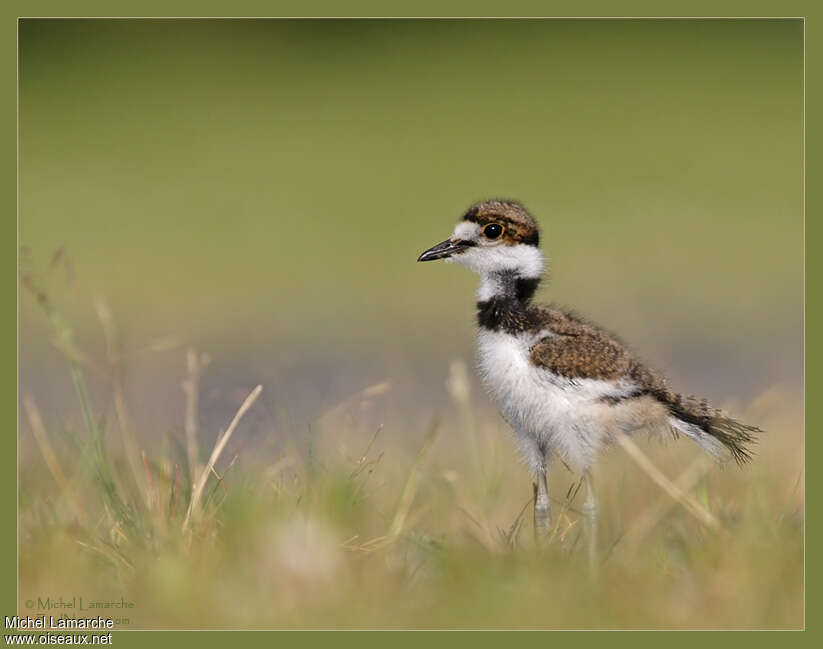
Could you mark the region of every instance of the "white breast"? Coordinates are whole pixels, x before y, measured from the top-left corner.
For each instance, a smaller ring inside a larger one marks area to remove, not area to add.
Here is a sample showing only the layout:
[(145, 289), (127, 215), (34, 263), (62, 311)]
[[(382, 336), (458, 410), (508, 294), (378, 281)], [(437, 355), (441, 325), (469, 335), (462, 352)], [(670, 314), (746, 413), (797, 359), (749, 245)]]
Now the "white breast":
[(609, 381), (590, 379), (567, 379), (535, 366), (530, 361), (531, 346), (551, 332), (515, 335), (481, 329), (478, 334), (478, 365), (483, 380), (505, 419), (513, 428), (525, 459), (536, 471), (543, 462), (543, 454), (557, 453), (575, 468), (584, 469), (591, 465), (608, 433), (602, 415), (604, 408), (603, 397), (620, 397), (629, 394), (635, 386), (630, 380)]

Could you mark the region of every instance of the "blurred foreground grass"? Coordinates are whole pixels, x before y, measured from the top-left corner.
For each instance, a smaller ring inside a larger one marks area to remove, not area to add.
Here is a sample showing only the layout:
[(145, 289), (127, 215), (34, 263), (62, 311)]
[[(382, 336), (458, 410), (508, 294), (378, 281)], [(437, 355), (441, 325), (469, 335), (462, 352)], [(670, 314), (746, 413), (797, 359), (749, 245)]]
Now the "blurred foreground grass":
[[(597, 474), (601, 509), (600, 576), (589, 579), (578, 511), (584, 493), (575, 494), (576, 478), (560, 466), (551, 477), (557, 527), (548, 550), (534, 548), (530, 515), (530, 485), (500, 422), (477, 407), (463, 362), (454, 362), (445, 387), (454, 402), (453, 424), (432, 423), (427, 431), (403, 431), (418, 438), (418, 453), (408, 457), (381, 430), (365, 431), (352, 415), (366, 399), (396, 399), (388, 383), (369, 387), (317, 419), (304, 444), (290, 444), (272, 461), (230, 453), (218, 458), (212, 472), (205, 466), (209, 448), (187, 449), (185, 439), (169, 435), (160, 450), (140, 450), (123, 416), (107, 433), (84, 387), (84, 358), (72, 345), (70, 332), (54, 313), (60, 347), (66, 353), (89, 431), (45, 431), (34, 397), (23, 401), (42, 458), (32, 456), (19, 468), (20, 614), (32, 613), (23, 601), (82, 597), (86, 608), (93, 601), (133, 602), (131, 609), (51, 611), (55, 614), (115, 616), (123, 628), (411, 627), (416, 628), (800, 628), (803, 623), (803, 496), (800, 406), (780, 391), (766, 392), (742, 413), (768, 428), (752, 466), (719, 468), (686, 441), (642, 445), (659, 468), (700, 501), (721, 522), (719, 530), (709, 530), (665, 494), (618, 449), (606, 456)], [(189, 353), (187, 409), (194, 410), (202, 357)], [(209, 478), (189, 524), (185, 523), (196, 477)], [(59, 434), (73, 451), (57, 453), (53, 440)], [(244, 435), (243, 423), (226, 434)]]

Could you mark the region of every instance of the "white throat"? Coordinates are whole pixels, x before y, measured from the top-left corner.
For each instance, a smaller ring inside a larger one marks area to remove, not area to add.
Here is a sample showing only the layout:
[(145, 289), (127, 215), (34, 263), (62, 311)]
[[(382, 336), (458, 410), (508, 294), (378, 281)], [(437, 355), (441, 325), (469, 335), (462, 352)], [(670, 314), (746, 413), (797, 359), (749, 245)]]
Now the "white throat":
[(512, 272), (521, 277), (528, 278), (540, 277), (543, 271), (543, 257), (541, 251), (535, 246), (523, 244), (519, 244), (512, 246), (501, 244), (487, 245), (479, 242), (476, 246), (469, 248), (465, 251), (450, 258), (446, 261), (457, 263), (466, 267), (479, 274), (499, 272)]
[(478, 301), (485, 301), (496, 295), (502, 295), (511, 290), (513, 281), (517, 279), (537, 279), (542, 276), (544, 265), (542, 253), (536, 246), (521, 244), (512, 246), (500, 244), (485, 245), (481, 243), (447, 260), (467, 267), (480, 275), (480, 284), (477, 295)]

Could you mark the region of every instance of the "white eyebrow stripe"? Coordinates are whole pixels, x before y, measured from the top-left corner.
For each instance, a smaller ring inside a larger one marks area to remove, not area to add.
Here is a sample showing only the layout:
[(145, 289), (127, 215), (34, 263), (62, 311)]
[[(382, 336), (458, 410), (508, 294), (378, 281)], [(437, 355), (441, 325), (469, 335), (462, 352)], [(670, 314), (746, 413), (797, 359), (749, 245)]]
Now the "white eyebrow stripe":
[(457, 224), (451, 238), (454, 240), (473, 240), (480, 234), (480, 227), (475, 223), (466, 221), (462, 221)]

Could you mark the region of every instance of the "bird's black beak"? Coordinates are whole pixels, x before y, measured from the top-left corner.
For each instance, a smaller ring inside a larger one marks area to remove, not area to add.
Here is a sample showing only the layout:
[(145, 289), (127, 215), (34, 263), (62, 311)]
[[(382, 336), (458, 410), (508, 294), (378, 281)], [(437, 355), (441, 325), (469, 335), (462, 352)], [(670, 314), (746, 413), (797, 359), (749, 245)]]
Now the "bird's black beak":
[(429, 261), (448, 258), (467, 249), (470, 243), (462, 241), (453, 241), (449, 239), (435, 245), (422, 253), (417, 260), (419, 262)]

